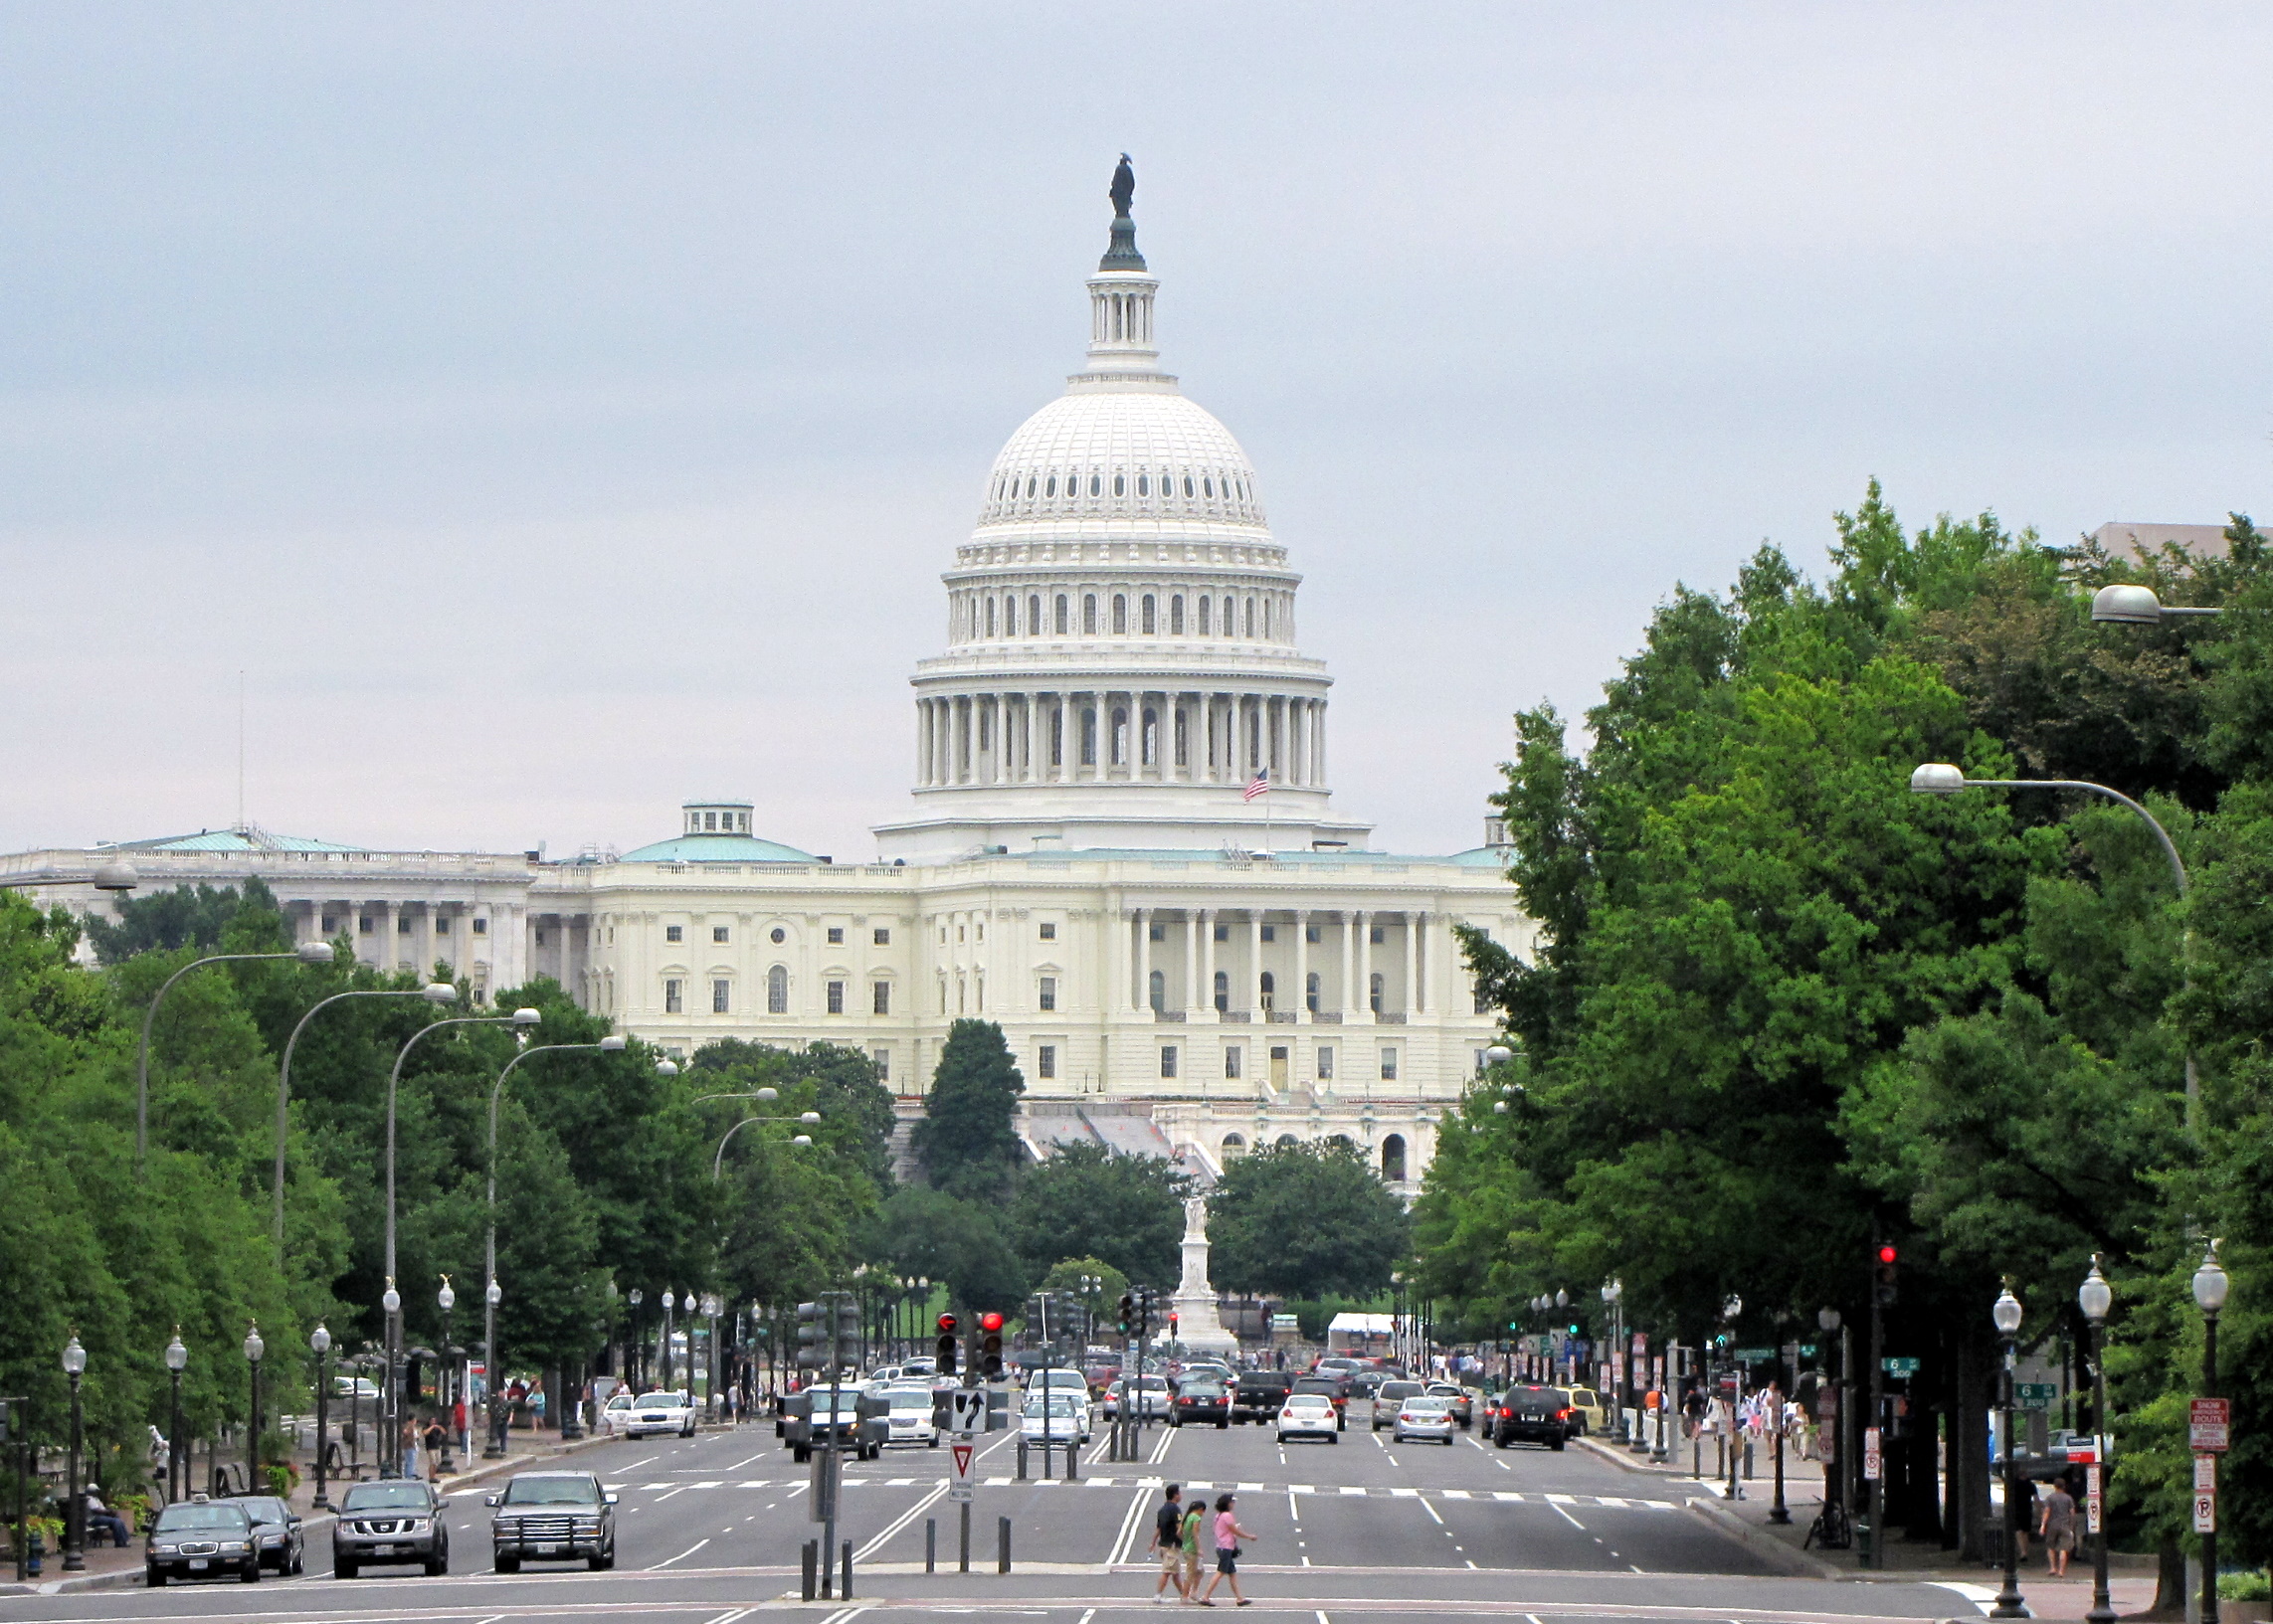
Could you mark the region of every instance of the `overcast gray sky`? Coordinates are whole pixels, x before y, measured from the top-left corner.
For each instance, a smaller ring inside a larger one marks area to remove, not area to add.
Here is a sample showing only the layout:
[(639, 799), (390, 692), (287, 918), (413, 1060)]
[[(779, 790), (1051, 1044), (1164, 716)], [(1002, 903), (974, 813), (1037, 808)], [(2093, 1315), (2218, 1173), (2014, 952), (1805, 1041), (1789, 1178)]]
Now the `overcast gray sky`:
[(1168, 365), (1248, 447), (1277, 533), (1304, 572), (1302, 641), (1333, 666), (1336, 802), (1403, 851), (1469, 846), (1519, 705), (1587, 706), (1675, 581), (1718, 588), (1764, 536), (1819, 569), (1831, 519), (1876, 473), (1909, 521), (1986, 508), (2063, 540), (2104, 520), (2204, 521), (2266, 505), (2273, 404), (2267, 316), (2273, 9), (2176, 5), (531, 5), (78, 4), (0, 10), (0, 848), (179, 833), (236, 816), (238, 671), (249, 695), (249, 814), (272, 829), (392, 845), (567, 850), (666, 835), (683, 795), (749, 794), (767, 834), (851, 858), (909, 804), (911, 662), (943, 640), (940, 582), (999, 445), (1078, 361), (1113, 158), (1132, 151)]

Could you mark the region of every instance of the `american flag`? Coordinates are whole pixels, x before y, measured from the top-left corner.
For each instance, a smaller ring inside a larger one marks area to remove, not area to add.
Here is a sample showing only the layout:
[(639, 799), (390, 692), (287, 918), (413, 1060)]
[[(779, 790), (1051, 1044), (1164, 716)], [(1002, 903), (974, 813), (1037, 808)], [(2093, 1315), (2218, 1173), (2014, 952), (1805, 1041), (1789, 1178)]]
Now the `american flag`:
[(1249, 802), (1266, 795), (1269, 789), (1267, 768), (1258, 769), (1256, 776), (1244, 789), (1243, 800)]

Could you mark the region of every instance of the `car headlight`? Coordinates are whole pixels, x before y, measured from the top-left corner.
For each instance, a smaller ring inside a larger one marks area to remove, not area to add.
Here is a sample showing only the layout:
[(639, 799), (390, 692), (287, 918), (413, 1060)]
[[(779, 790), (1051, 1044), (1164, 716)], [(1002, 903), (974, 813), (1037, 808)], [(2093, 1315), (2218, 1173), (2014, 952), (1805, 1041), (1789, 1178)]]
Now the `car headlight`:
[(156, 1546), (157, 1551), (162, 1554), (169, 1554), (178, 1553), (178, 1545), (174, 1543), (166, 1543)]
[(404, 1533), (411, 1534), (418, 1534), (428, 1532), (429, 1526), (428, 1521), (424, 1519), (411, 1519), (404, 1524)]
[(230, 1541), (222, 1544), (220, 1548), (225, 1552), (243, 1553), (247, 1548), (246, 1541)]

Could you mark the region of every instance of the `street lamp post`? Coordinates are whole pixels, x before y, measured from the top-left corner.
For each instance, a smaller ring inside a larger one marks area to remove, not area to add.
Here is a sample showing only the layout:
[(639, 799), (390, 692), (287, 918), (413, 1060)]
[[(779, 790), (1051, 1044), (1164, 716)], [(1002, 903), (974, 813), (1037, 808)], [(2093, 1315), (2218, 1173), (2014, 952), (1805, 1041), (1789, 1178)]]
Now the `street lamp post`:
[(204, 956), (179, 969), (161, 985), (146, 1007), (138, 1046), (136, 1073), (136, 1131), (135, 1162), (137, 1181), (146, 1174), (148, 1084), (148, 1059), (154, 1017), (164, 996), (177, 982), (194, 970), (224, 962), (281, 961), (293, 960), (310, 965), (329, 965), (336, 961), (329, 943), (309, 942), (285, 953), (227, 954)]
[[(723, 1152), (732, 1139), (744, 1128), (754, 1123), (796, 1123), (808, 1127), (817, 1125), (823, 1120), (819, 1112), (807, 1111), (794, 1118), (785, 1117), (755, 1116), (747, 1117), (738, 1122), (721, 1138), (714, 1154), (713, 1177), (715, 1182), (721, 1175)], [(791, 1146), (808, 1147), (814, 1144), (810, 1134), (793, 1135), (788, 1142)]]
[(315, 1399), (316, 1413), (313, 1510), (330, 1511), (327, 1498), (328, 1426), (328, 1382), (325, 1369), (326, 1356), (332, 1345), (332, 1338), (320, 1320), (309, 1336), (309, 1346), (315, 1359)]
[[(436, 1298), (443, 1317), (443, 1345), (440, 1351), (443, 1372), (442, 1408), (455, 1421), (455, 1400), (460, 1390), (457, 1354), (453, 1332), (456, 1295), (449, 1277), (444, 1275)], [(456, 1430), (455, 1424), (444, 1427), (444, 1445), (438, 1471), (445, 1475), (455, 1475), (455, 1466), (451, 1452)]]
[(1611, 1442), (1620, 1446), (1629, 1442), (1626, 1397), (1629, 1352), (1625, 1347), (1622, 1313), (1622, 1282), (1613, 1277), (1601, 1288), (1601, 1298), (1610, 1312), (1611, 1324), (1611, 1372), (1614, 1419)]
[[(2108, 1539), (2101, 1500), (2112, 1433), (2107, 1420), (2104, 1363), (2104, 1325), (2112, 1306), (2112, 1290), (2101, 1271), (2099, 1254), (2094, 1254), (2090, 1271), (2078, 1292), (2078, 1303), (2089, 1327), (2094, 1387), (2093, 1412), (2095, 1438), (2094, 1460), (2087, 1470), (2087, 1521), (2094, 1535), (2094, 1603), (2085, 1616), (2090, 1624), (2113, 1624), (2118, 1615), (2112, 1605), (2109, 1586)], [(2205, 1624), (2216, 1619), (2215, 1535), (2204, 1535), (2204, 1570)]]
[(484, 1396), (485, 1433), (483, 1459), (501, 1459), (505, 1454), (505, 1431), (500, 1401), (501, 1383), (495, 1357), (495, 1325), (497, 1308), (501, 1302), (501, 1288), (494, 1275), (492, 1258), (492, 1272), (484, 1291)]
[(384, 1386), (378, 1404), (378, 1423), (382, 1431), (379, 1441), (379, 1469), (381, 1477), (392, 1478), (400, 1476), (401, 1462), (398, 1411), (398, 1367), (401, 1344), (401, 1296), (390, 1274), (382, 1298), (384, 1317)]
[(246, 1470), (247, 1494), (257, 1494), (265, 1492), (261, 1480), (260, 1441), (262, 1428), (261, 1366), (266, 1345), (254, 1323), (241, 1346), (249, 1367), (250, 1400)]
[(162, 1356), (169, 1372), (171, 1395), (167, 1458), (168, 1473), (167, 1498), (169, 1503), (184, 1498), (184, 1480), (186, 1473), (182, 1444), (181, 1381), (189, 1353), (180, 1337), (178, 1324)]
[(63, 1569), (68, 1572), (85, 1570), (84, 1542), (85, 1536), (84, 1499), (81, 1484), (83, 1441), (82, 1378), (88, 1361), (86, 1353), (74, 1331), (60, 1357), (70, 1385), (70, 1421), (68, 1463), (68, 1490), (65, 1513)]
[(637, 1388), (643, 1392), (651, 1386), (644, 1329), (641, 1325), (639, 1311), (645, 1300), (643, 1288), (633, 1287), (626, 1296), (631, 1308), (628, 1342), (628, 1355), (635, 1366), (634, 1380)]
[(661, 1298), (663, 1313), (661, 1358), (662, 1370), (660, 1386), (666, 1391), (671, 1390), (673, 1373), (672, 1321), (676, 1299), (673, 1291), (666, 1287)]
[(1991, 1316), (2001, 1344), (2000, 1407), (2004, 1463), (2002, 1586), (1989, 1617), (2020, 1618), (2030, 1617), (2017, 1583), (2020, 1499), (2018, 1491), (2017, 1452), (2014, 1446), (2016, 1338), (2023, 1318), (2023, 1307), (2007, 1285), (1992, 1306)]
[[(2216, 1258), (2216, 1240), (2211, 1239), (2191, 1282), (2193, 1296), (2204, 1318), (2204, 1350), (2201, 1384), (2203, 1397), (2217, 1397), (2216, 1341), (2217, 1319), (2227, 1300), (2230, 1280)], [(2212, 1526), (2201, 1534), (2202, 1604), (2204, 1622), (2217, 1618), (2218, 1561), (2213, 1499)], [(2095, 1610), (2105, 1593), (2105, 1539), (2103, 1534), (2097, 1553), (2099, 1578)], [(2095, 1422), (2105, 1432), (2104, 1401), (2095, 1388)], [(2095, 1379), (2097, 1370), (2097, 1334), (2095, 1329)], [(2210, 1469), (2214, 1473), (2215, 1455), (2209, 1455)], [(2092, 1624), (2100, 1624), (2095, 1613)]]
[[(1831, 1455), (1824, 1465), (1825, 1501), (1844, 1506), (1844, 1469), (1846, 1453), (1840, 1436), (1846, 1422), (1848, 1406), (1839, 1397), (1840, 1388), (1834, 1384), (1832, 1425), (1827, 1429), (1831, 1442)], [(1837, 1310), (1825, 1307), (1817, 1315), (1818, 1326), (1823, 1336), (1823, 1360), (1826, 1370), (1832, 1361), (1831, 1339), (1840, 1329), (1841, 1317)], [(1817, 1409), (1819, 1422), (1822, 1405), (1818, 1394)], [(1839, 1375), (1844, 1378), (1843, 1366)]]

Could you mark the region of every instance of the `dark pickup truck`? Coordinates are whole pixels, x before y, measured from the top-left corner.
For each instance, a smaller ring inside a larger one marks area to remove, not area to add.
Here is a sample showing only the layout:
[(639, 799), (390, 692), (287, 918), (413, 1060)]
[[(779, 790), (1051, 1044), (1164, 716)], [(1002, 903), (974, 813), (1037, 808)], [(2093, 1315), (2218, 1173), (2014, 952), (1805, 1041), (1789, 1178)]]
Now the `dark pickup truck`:
[(1231, 1418), (1234, 1423), (1243, 1424), (1250, 1421), (1260, 1424), (1273, 1423), (1295, 1379), (1291, 1373), (1283, 1371), (1248, 1371), (1238, 1375), (1232, 1397)]
[(1515, 1385), (1500, 1394), (1487, 1411), (1490, 1435), (1495, 1446), (1502, 1448), (1517, 1440), (1541, 1443), (1557, 1451), (1565, 1450), (1572, 1415), (1562, 1396), (1555, 1388), (1533, 1385)]

